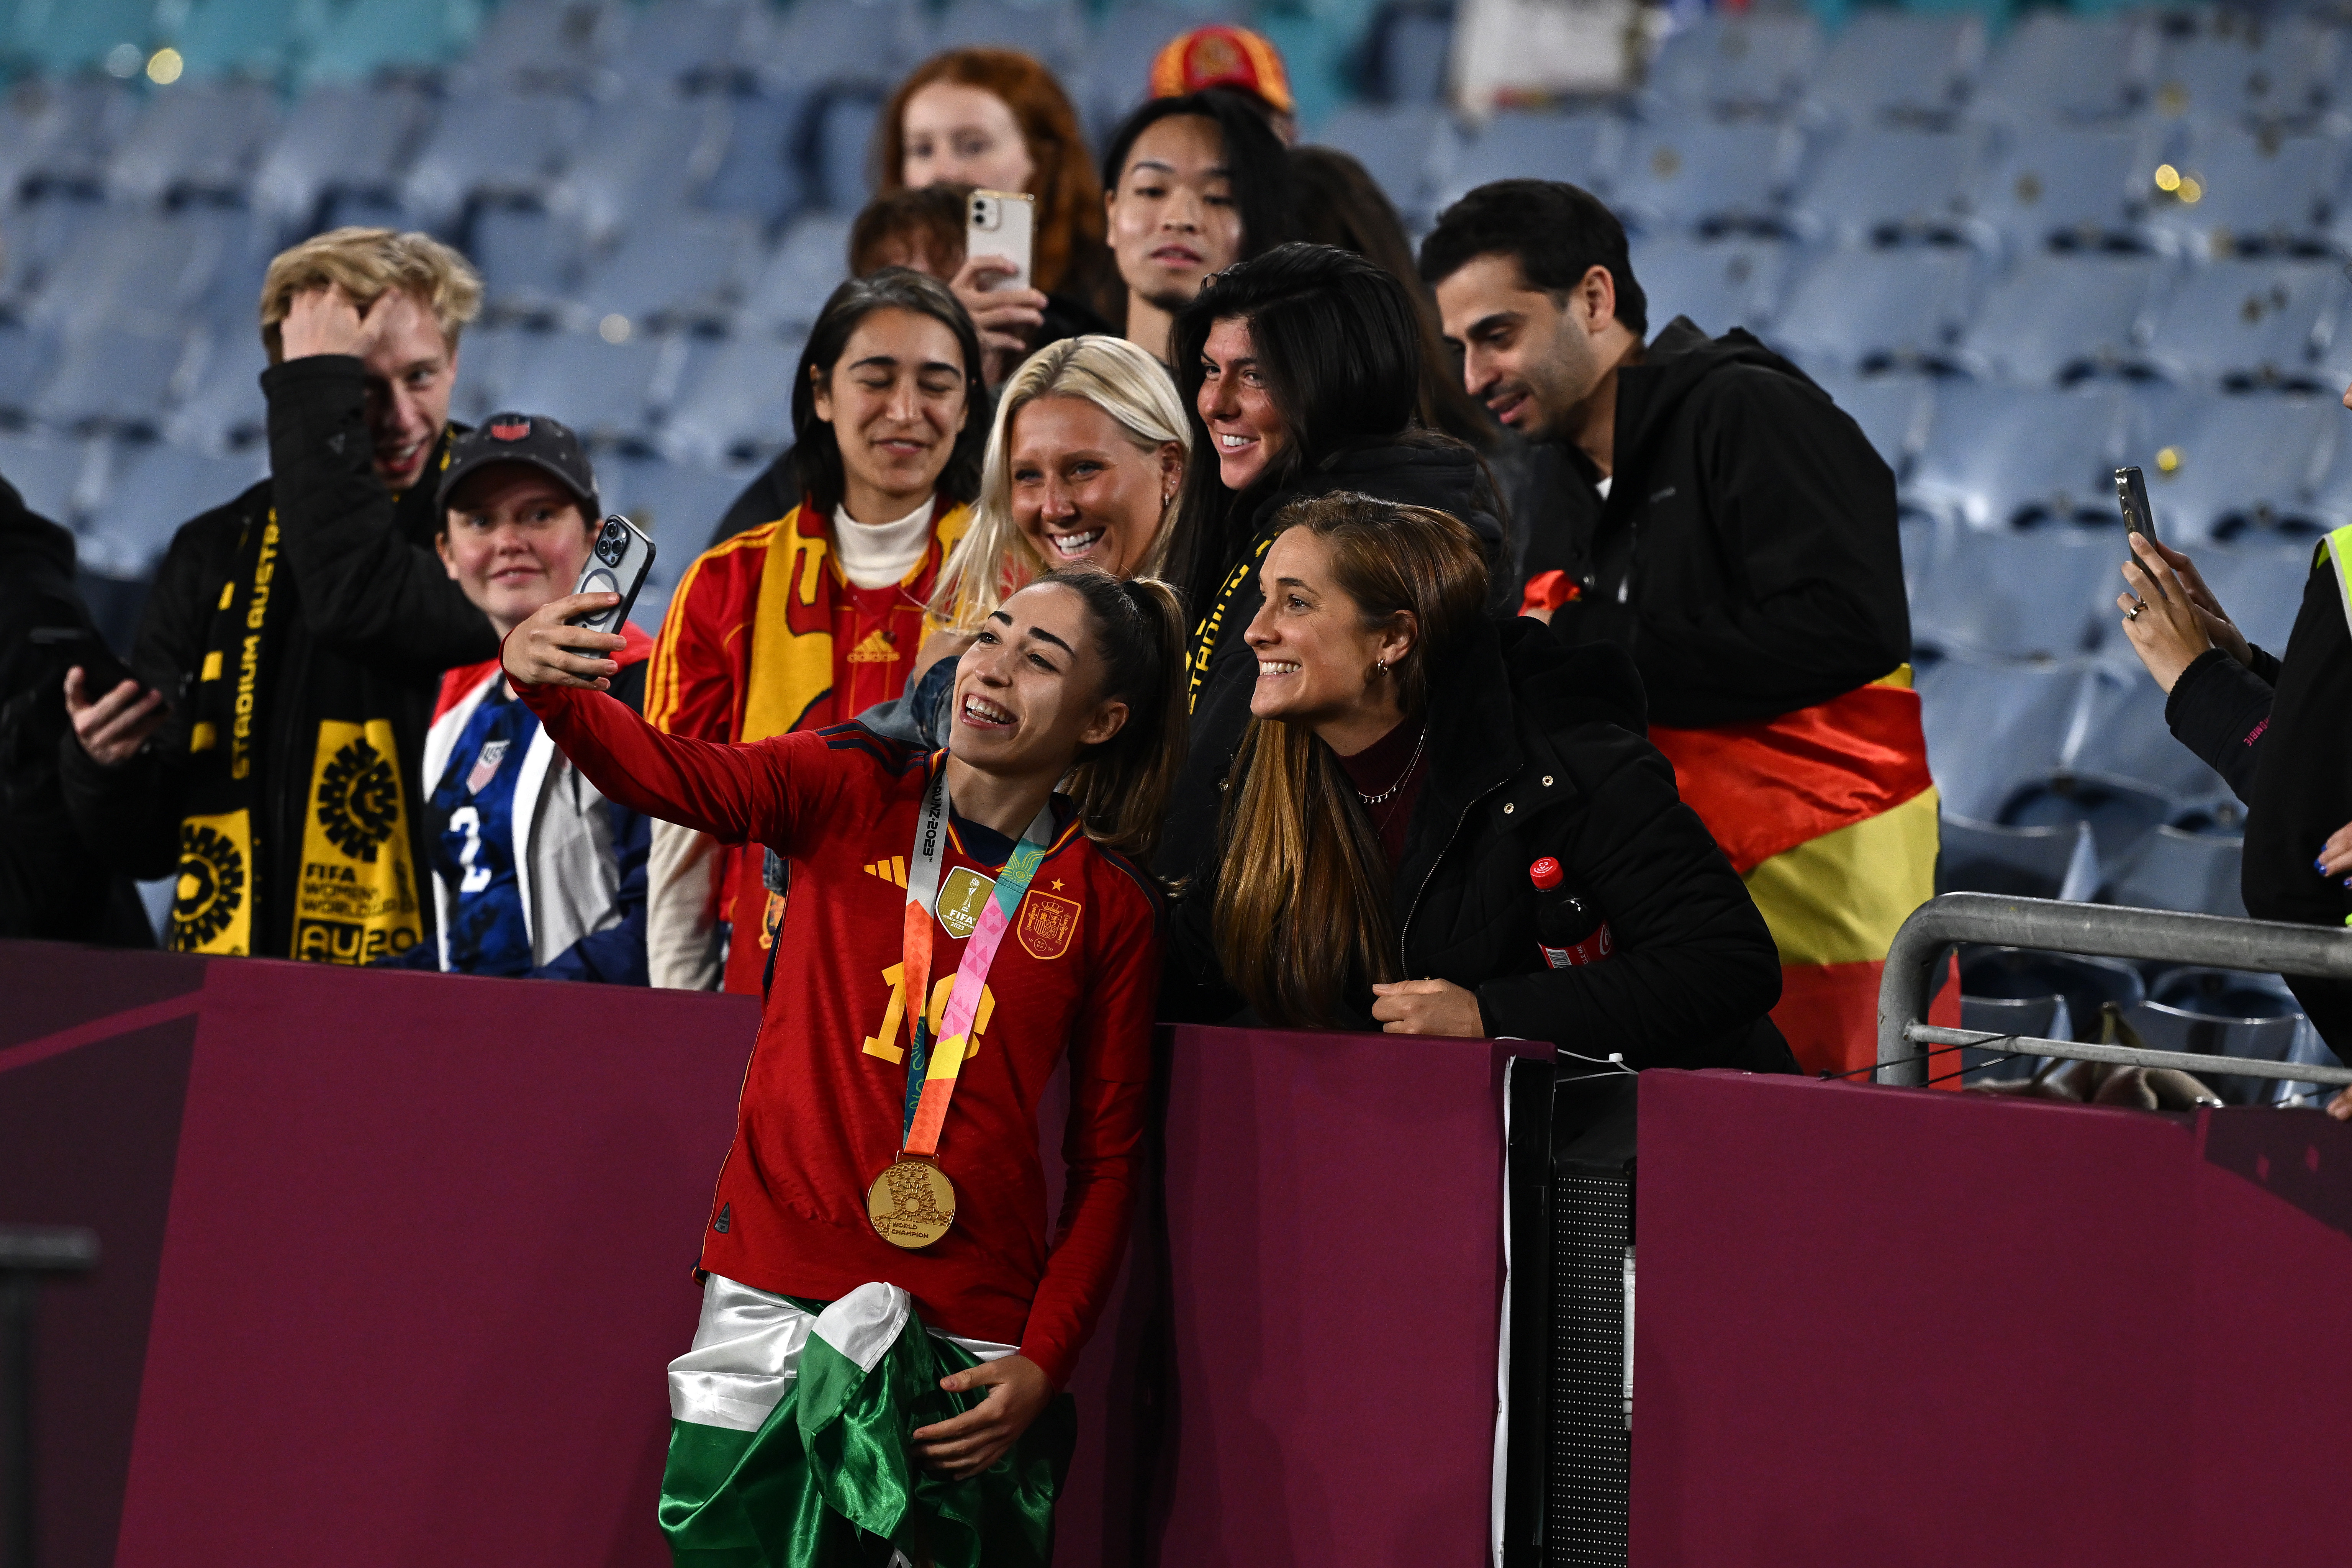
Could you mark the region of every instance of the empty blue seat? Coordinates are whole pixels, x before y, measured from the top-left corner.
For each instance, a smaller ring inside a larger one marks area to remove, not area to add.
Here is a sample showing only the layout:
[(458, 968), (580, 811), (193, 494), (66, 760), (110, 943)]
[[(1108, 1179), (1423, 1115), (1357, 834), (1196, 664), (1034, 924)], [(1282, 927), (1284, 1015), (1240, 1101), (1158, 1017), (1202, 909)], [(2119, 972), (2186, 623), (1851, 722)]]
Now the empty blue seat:
[(397, 179), (428, 120), (429, 105), (414, 89), (394, 86), (373, 89), (349, 84), (334, 84), (313, 89), (294, 106), (254, 173), (249, 199), (276, 223), (289, 228), (308, 226), (328, 195), (348, 192), (389, 200), (396, 191)]
[(883, 91), (929, 50), (929, 30), (920, 6), (909, 0), (798, 0), (770, 32), (761, 68), (761, 80), (773, 85), (809, 88), (852, 82)]
[(2098, 882), (2097, 858), (2090, 827), (2081, 824), (2007, 826), (1945, 815), (1941, 819), (1936, 884), (1937, 892), (1968, 891), (2031, 898), (2087, 900)]
[(2201, 258), (2252, 253), (2320, 256), (2331, 249), (2330, 232), (2339, 220), (2337, 199), (2346, 174), (2347, 153), (2343, 140), (2330, 134), (2282, 135), (2275, 128), (2210, 123), (2200, 126), (2173, 159), (2173, 175), (2150, 193), (2147, 227), (2162, 242)]
[(1081, 8), (1062, 0), (1037, 0), (1032, 4), (1014, 4), (1010, 0), (954, 0), (940, 14), (929, 45), (937, 50), (982, 47), (1018, 49), (1037, 58), (1057, 71), (1068, 70), (1083, 58), (1088, 39)]
[(301, 56), (300, 73), (303, 83), (367, 80), (390, 68), (440, 66), (464, 50), (467, 31), (479, 13), (439, 0), (370, 0), (330, 12), (315, 43)]
[(144, 102), (129, 85), (100, 75), (32, 79), (14, 86), (7, 95), (7, 119), (0, 121), (0, 198), (62, 192), (94, 196), (100, 193), (108, 158), (136, 123)]
[(99, 429), (142, 436), (156, 434), (175, 395), (187, 389), (180, 384), (192, 347), (187, 333), (146, 333), (98, 325), (68, 336), (52, 378), (32, 399), (34, 419), (59, 430)]
[(289, 58), (315, 33), (320, 10), (307, 0), (196, 0), (172, 32), (172, 44), (183, 57), (186, 78), (198, 79), (233, 72), (253, 79), (275, 79)]
[(682, 388), (657, 440), (663, 455), (676, 462), (709, 468), (771, 455), (790, 443), (792, 384), (800, 353), (800, 342), (764, 336), (743, 336), (732, 341), (700, 370), (693, 384)]
[(2138, 341), (2163, 273), (2163, 263), (2151, 257), (2035, 253), (2021, 258), (2010, 274), (1991, 286), (1960, 341), (1959, 358), (1973, 374), (2047, 386), (2093, 376), (2126, 373), (2142, 358)]
[(1906, 488), (1907, 500), (1983, 530), (2048, 521), (2105, 521), (2115, 515), (2111, 472), (2123, 448), (2125, 405), (2111, 387), (2095, 385), (2074, 391), (1949, 382), (1940, 386), (1922, 448)]
[[(161, 431), (165, 440), (175, 447), (219, 457), (247, 447), (259, 449), (266, 435), (267, 404), (258, 381), (268, 361), (248, 306), (247, 318), (239, 329), (216, 328), (209, 336), (203, 369), (187, 397), (170, 412)], [(471, 374), (475, 349), (471, 336), (464, 340), (464, 369)]]
[(1712, 336), (1740, 326), (1760, 333), (1769, 326), (1787, 290), (1795, 248), (1783, 241), (1745, 236), (1706, 241), (1675, 235), (1647, 235), (1633, 239), (1630, 259), (1648, 302), (1648, 315), (1654, 331), (1677, 316), (1687, 316)]
[(758, 473), (756, 467), (704, 467), (652, 456), (625, 455), (599, 465), (602, 497), (608, 510), (623, 512), (655, 538), (657, 547), (656, 564), (632, 617), (649, 628), (656, 626), (668, 596), (730, 504)]
[(1995, 819), (2003, 826), (2083, 826), (2091, 833), (2104, 875), (2105, 868), (2131, 863), (2174, 808), (2171, 799), (2132, 781), (2069, 772), (2046, 780), (2030, 781), (2018, 789)]
[(1650, 67), (1647, 92), (1662, 105), (1682, 110), (1747, 112), (1784, 109), (1799, 100), (1822, 49), (1819, 27), (1810, 16), (1782, 14), (1744, 14), (1717, 10), (1706, 12), (1691, 26), (1668, 37)]
[(1972, 283), (1972, 258), (1966, 252), (1939, 248), (1902, 248), (1888, 250), (1838, 250), (1821, 258), (1800, 280), (1772, 325), (1769, 339), (1801, 364), (1873, 372), (1890, 369), (1935, 369), (1949, 363), (1953, 343), (1966, 317)]
[(2126, 1016), (2149, 1048), (2196, 1053), (2217, 1058), (2212, 1068), (2197, 1074), (2228, 1104), (2267, 1104), (2278, 1093), (2277, 1081), (2231, 1075), (2223, 1070), (2228, 1058), (2276, 1062), (2287, 1060), (2305, 1023), (2292, 994), (2275, 980), (2232, 971), (2189, 968), (2172, 971), (2157, 978), (2148, 1000), (2126, 1010)]
[(731, 123), (726, 104), (715, 99), (676, 100), (648, 94), (602, 105), (546, 198), (548, 208), (571, 225), (590, 246), (603, 245), (625, 227), (658, 230), (677, 221), (670, 214), (689, 201), (720, 164)]
[(0, 473), (17, 489), (30, 510), (54, 521), (69, 526), (77, 521), (92, 491), (93, 444), (0, 433)]
[(579, 268), (579, 247), (570, 227), (541, 209), (501, 206), (484, 209), (475, 216), (467, 249), (482, 278), (487, 303), (496, 315), (545, 317), (552, 314), (573, 291)]
[(1923, 378), (1897, 375), (1857, 377), (1824, 373), (1812, 378), (1858, 425), (1875, 450), (1899, 478), (1905, 473), (1921, 438), (1929, 409), (1931, 384)]
[(770, 7), (746, 0), (654, 0), (625, 20), (625, 37), (612, 57), (611, 66), (627, 80), (642, 88), (689, 90), (739, 89), (750, 86), (765, 47), (772, 14)]
[(451, 417), (467, 424), (479, 425), (493, 412), (522, 406), (527, 413), (530, 409), (509, 394), (527, 348), (541, 335), (539, 331), (494, 321), (469, 326), (461, 338), (458, 373), (451, 399)]
[(1354, 106), (1341, 109), (1327, 121), (1315, 140), (1357, 157), (1409, 222), (1428, 216), (1434, 209), (1441, 154), (1451, 149), (1451, 131), (1444, 111), (1434, 106), (1421, 104), (1387, 107)]
[(1801, 152), (1801, 138), (1794, 127), (1711, 121), (1694, 116), (1634, 128), (1611, 183), (1612, 208), (1630, 225), (1638, 228), (1778, 229), (1785, 221), (1787, 194)]
[(2106, 606), (2119, 589), (2119, 534), (2102, 536), (2057, 523), (2027, 531), (1955, 527), (1947, 552), (1913, 610), (1915, 635), (1938, 647), (1965, 649), (1995, 658), (2062, 659), (2098, 648), (2113, 618)]
[(2068, 772), (2079, 741), (2077, 720), (2084, 710), (2086, 667), (2079, 662), (2004, 663), (1955, 653), (1920, 669), (1916, 681), (1931, 770), (1947, 814), (1990, 823), (2021, 786)]
[(652, 389), (664, 350), (651, 336), (635, 336), (615, 345), (593, 331), (529, 333), (518, 342), (516, 362), (503, 378), (501, 403), (519, 409), (545, 412), (571, 426), (583, 439), (601, 444), (637, 440), (646, 437), (651, 426)]
[(719, 324), (743, 292), (754, 269), (762, 259), (753, 221), (739, 215), (681, 213), (664, 222), (635, 230), (614, 252), (591, 269), (575, 301), (575, 316), (584, 324), (620, 316), (633, 331), (648, 324), (659, 328)]
[(490, 13), (463, 61), (460, 85), (473, 89), (540, 91), (572, 90), (586, 87), (625, 38), (626, 20), (622, 6), (610, 0), (506, 0)]
[(2137, 968), (2119, 959), (2001, 947), (1970, 946), (1960, 949), (1959, 964), (1962, 995), (1991, 998), (2062, 998), (2069, 1027), (2067, 1034), (2052, 1033), (2051, 1038), (2097, 1039), (2105, 1004), (2127, 1009), (2145, 999), (2147, 989)]
[(427, 227), (448, 228), (472, 199), (539, 197), (578, 141), (585, 120), (584, 107), (573, 100), (551, 95), (515, 97), (472, 94), (450, 100), (404, 181), (401, 198), (408, 212)]
[(220, 214), (192, 211), (166, 214), (135, 210), (113, 210), (77, 229), (71, 240), (45, 270), (45, 281), (26, 313), (37, 322), (72, 333), (108, 325), (161, 334), (185, 330), (191, 312), (205, 295), (223, 260), (226, 230)]
[(2153, 76), (2153, 101), (2159, 111), (2168, 116), (2204, 115), (2219, 120), (2248, 116), (2273, 121), (2308, 115), (2325, 106), (2327, 77), (2337, 53), (2336, 31), (2322, 20), (2284, 16), (2267, 17), (2232, 7), (2218, 7), (2200, 16), (2191, 12), (2180, 19), (2198, 23), (2193, 31), (2167, 38)]
[(2256, 538), (2285, 527), (2308, 535), (2318, 532), (2307, 499), (2346, 414), (2331, 400), (2319, 397), (2225, 394), (2200, 389), (2162, 390), (2136, 398), (2125, 461), (2143, 468), (2158, 536), (2189, 549), (2215, 539)]
[(2228, 547), (2211, 547), (2192, 552), (2199, 571), (2230, 618), (2251, 641), (2275, 654), (2282, 654), (2304, 597), (2314, 555), (2309, 542), (2271, 543), (2242, 537)]
[(1597, 192), (1606, 192), (1614, 160), (1625, 138), (1622, 121), (1601, 114), (1499, 113), (1458, 144), (1446, 164), (1441, 184), (1441, 205), (1456, 199), (1477, 186), (1501, 179), (1531, 178), (1564, 181)]
[(212, 456), (153, 442), (126, 451), (106, 488), (104, 500), (82, 527), (79, 551), (83, 563), (94, 571), (120, 578), (142, 578), (152, 573), (180, 526), (208, 510), (226, 503), (269, 474), (267, 453), (258, 447), (230, 456)]
[(2159, 826), (2107, 889), (2110, 900), (2116, 904), (2243, 918), (2246, 912), (2240, 889), (2242, 837), (2190, 834), (2168, 825)]
[(1793, 202), (1793, 222), (1808, 236), (1846, 245), (1917, 241), (1957, 244), (1990, 235), (1971, 219), (1969, 199), (1985, 137), (1979, 131), (1917, 130), (1874, 127), (1851, 130), (1821, 157)]
[(795, 143), (809, 105), (805, 95), (784, 89), (776, 92), (733, 98), (728, 105), (731, 122), (725, 153), (701, 193), (701, 204), (713, 209), (742, 213), (768, 226), (789, 217), (801, 208), (807, 197), (807, 183)]
[(2078, 249), (2136, 247), (2164, 138), (2160, 131), (2145, 125), (2102, 122), (2087, 125), (2035, 122), (2004, 127), (1995, 153), (1985, 161), (1971, 206), (1979, 218), (1999, 233), (2012, 250), (2028, 251), (2053, 244)]
[(754, 334), (804, 329), (814, 321), (827, 298), (847, 277), (846, 248), (849, 223), (845, 217), (811, 216), (801, 218), (787, 232), (749, 289), (738, 315), (738, 332)]
[[(2101, 670), (2091, 683), (2083, 740), (2072, 762), (2079, 771), (2133, 782), (2174, 801), (2226, 798), (2229, 785), (2199, 757), (2173, 738), (2166, 721), (2166, 695), (2130, 653), (2118, 651), (2110, 668)], [(2120, 568), (2123, 553), (2119, 548), (2109, 556), (2116, 568), (2110, 576), (2108, 620), (2120, 619), (2111, 602), (2125, 585)]]
[(259, 151), (277, 125), (276, 96), (259, 83), (232, 81), (217, 83), (184, 82), (156, 95), (137, 124), (114, 151), (106, 179), (110, 195), (118, 200), (153, 202), (182, 195), (215, 198), (241, 196)]
[(820, 93), (815, 112), (814, 171), (817, 195), (824, 208), (846, 217), (855, 214), (866, 201), (872, 189), (877, 133), (884, 98), (877, 89), (839, 87)]
[(1963, 13), (1925, 15), (1889, 8), (1869, 8), (1855, 11), (1817, 67), (1807, 73), (1805, 96), (1810, 103), (1835, 113), (1852, 125), (1866, 125), (1886, 116), (1917, 120), (1948, 115), (1964, 102), (1969, 80), (1983, 63), (1986, 25), (1979, 16)]
[(2153, 362), (2175, 381), (2334, 392), (2341, 389), (2325, 385), (2314, 362), (2343, 296), (2343, 279), (2335, 262), (2304, 260), (2224, 260), (2192, 268), (2179, 279), (2154, 314), (2148, 351)]
[(117, 47), (126, 43), (143, 48), (154, 42), (154, 5), (152, 0), (77, 0), (70, 5), (26, 5), (18, 6), (0, 41), (13, 54), (28, 58), (39, 68), (61, 75), (97, 68)]
[(1972, 97), (1971, 110), (2025, 122), (2108, 118), (2122, 113), (2144, 100), (2155, 65), (2158, 39), (2155, 29), (2140, 16), (2118, 14), (2084, 17), (2055, 10), (2036, 10), (2026, 13), (1992, 51)]

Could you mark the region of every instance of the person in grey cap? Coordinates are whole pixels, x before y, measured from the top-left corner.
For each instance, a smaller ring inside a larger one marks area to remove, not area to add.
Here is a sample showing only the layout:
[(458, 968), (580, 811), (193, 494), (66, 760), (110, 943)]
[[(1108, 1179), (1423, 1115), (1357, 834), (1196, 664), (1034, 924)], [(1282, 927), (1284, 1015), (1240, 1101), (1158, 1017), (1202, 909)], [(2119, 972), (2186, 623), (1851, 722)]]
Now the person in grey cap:
[[(425, 744), (421, 798), (439, 938), (397, 961), (403, 967), (646, 984), (645, 920), (648, 819), (605, 799), (558, 751), (491, 661), (448, 671)], [(603, 520), (593, 468), (572, 431), (547, 416), (502, 411), (452, 441), (436, 485), (441, 524), (433, 543), (449, 575), (502, 637), (550, 600), (572, 593)], [(650, 636), (628, 624), (613, 694), (640, 708)]]

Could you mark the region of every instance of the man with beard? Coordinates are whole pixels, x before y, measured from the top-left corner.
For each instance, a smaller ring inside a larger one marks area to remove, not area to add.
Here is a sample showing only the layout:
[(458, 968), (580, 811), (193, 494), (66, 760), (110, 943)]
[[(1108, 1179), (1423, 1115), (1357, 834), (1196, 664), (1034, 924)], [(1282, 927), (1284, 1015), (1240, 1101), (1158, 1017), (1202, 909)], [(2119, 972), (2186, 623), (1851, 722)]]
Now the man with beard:
[(1738, 328), (1716, 339), (1678, 317), (1652, 337), (1619, 220), (1586, 191), (1560, 183), (1515, 179), (1479, 187), (1442, 214), (1419, 257), (1470, 390), (1497, 418), (1549, 448), (1558, 474), (1551, 515), (1533, 520), (1528, 599), (1568, 642), (1616, 641), (1632, 654), (1647, 690), (1653, 742), (1675, 763), (1684, 801), (1697, 810), (1748, 884), (1781, 951), (1785, 990), (1773, 1016), (1807, 1070), (1845, 1070), (1873, 1060), (1877, 978), (1895, 928), (1933, 889), (1937, 813), (1908, 664), (1910, 640), (1893, 475), (1849, 416), (1796, 367)]
[(272, 260), (259, 300), (272, 477), (178, 530), (145, 606), (131, 662), (139, 679), (96, 690), (69, 674), (65, 695), (74, 731), (59, 747), (67, 800), (79, 831), (120, 869), (144, 879), (178, 873), (166, 945), (184, 951), (361, 963), (404, 952), (431, 934), (420, 815), (411, 795), (442, 669), (492, 658), (498, 638), (434, 554), (436, 484), (453, 430), (446, 417), (461, 329), (479, 308), (480, 281), (458, 253), (422, 234), (346, 227), (304, 241)]

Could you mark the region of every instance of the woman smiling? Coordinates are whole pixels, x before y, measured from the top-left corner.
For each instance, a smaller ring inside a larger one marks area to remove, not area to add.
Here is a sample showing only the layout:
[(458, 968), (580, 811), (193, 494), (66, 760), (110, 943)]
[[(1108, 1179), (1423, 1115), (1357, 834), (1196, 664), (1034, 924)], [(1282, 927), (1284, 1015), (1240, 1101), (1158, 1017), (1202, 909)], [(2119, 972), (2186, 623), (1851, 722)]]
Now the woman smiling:
[[(707, 740), (741, 742), (835, 723), (901, 693), (922, 637), (924, 611), (947, 552), (962, 534), (980, 475), (980, 351), (971, 322), (943, 283), (910, 270), (890, 269), (842, 285), (827, 302), (804, 348), (794, 381), (793, 467), (803, 500), (784, 517), (717, 544), (690, 565), (677, 589), (650, 663), (645, 714), (658, 729)], [(782, 892), (764, 883), (761, 857), (663, 823), (654, 832), (648, 949), (654, 984), (710, 989), (723, 975), (727, 990), (760, 993)]]

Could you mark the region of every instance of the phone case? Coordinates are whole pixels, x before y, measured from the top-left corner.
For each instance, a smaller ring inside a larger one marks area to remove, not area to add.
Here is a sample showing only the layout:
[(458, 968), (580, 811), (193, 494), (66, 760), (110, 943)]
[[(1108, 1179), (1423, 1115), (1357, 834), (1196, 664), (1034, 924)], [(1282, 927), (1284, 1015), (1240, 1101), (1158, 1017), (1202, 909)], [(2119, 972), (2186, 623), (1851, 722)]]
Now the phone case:
[(648, 575), (656, 555), (655, 542), (617, 514), (605, 520), (573, 592), (578, 593), (619, 593), (622, 602), (604, 613), (575, 617), (572, 623), (616, 636), (625, 622)]
[(2128, 531), (2142, 532), (2153, 542), (2158, 536), (2142, 470), (2136, 467), (2117, 468), (2114, 472), (2118, 503)]
[(1033, 288), (1032, 273), (1034, 201), (1026, 194), (980, 189), (972, 192), (967, 208), (967, 257), (997, 256), (1015, 263), (1019, 270), (1013, 277), (999, 276), (991, 282), (990, 289)]

